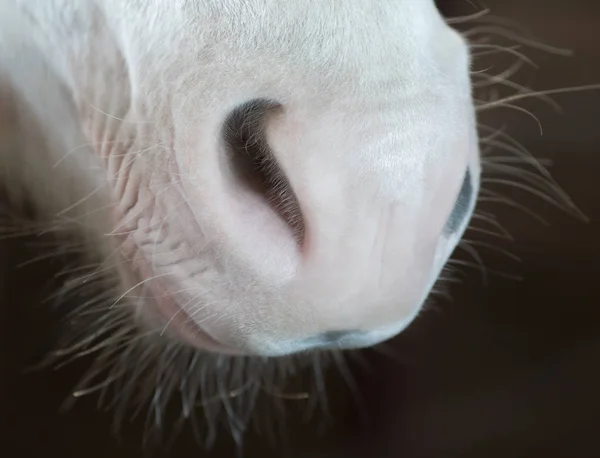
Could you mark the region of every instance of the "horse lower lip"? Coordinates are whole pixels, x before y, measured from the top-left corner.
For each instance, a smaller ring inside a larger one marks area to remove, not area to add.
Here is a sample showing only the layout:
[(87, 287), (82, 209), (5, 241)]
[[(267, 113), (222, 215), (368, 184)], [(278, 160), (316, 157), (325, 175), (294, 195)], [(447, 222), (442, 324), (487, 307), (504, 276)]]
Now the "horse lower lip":
[(204, 350), (222, 353), (234, 353), (234, 350), (222, 344), (205, 331), (198, 325), (194, 323), (187, 313), (182, 309), (172, 300), (165, 296), (155, 296), (153, 300), (158, 310), (168, 322), (165, 328), (176, 334), (178, 338), (192, 346)]
[[(144, 284), (151, 296), (149, 305), (155, 309), (164, 319), (164, 330), (192, 347), (202, 350), (235, 355), (240, 354), (240, 352), (218, 341), (202, 328), (167, 294), (167, 290), (161, 278), (155, 278), (151, 281)], [(129, 272), (133, 275), (135, 283), (141, 283), (139, 279), (155, 277), (143, 260)]]

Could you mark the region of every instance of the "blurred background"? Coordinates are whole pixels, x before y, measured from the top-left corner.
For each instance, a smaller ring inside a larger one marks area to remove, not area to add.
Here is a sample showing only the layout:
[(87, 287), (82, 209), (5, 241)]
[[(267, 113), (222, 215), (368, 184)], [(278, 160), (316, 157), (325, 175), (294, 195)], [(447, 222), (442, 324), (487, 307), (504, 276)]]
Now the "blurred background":
[[(438, 299), (406, 333), (382, 348), (361, 353), (367, 365), (350, 360), (356, 394), (341, 377), (333, 374), (330, 381), (332, 423), (324, 431), (313, 422), (303, 423), (290, 410), (288, 447), (273, 449), (262, 435), (249, 435), (245, 456), (426, 458), (600, 457), (600, 266), (600, 91), (566, 93), (552, 97), (562, 106), (562, 114), (537, 98), (515, 102), (536, 116), (544, 129), (542, 135), (534, 118), (514, 109), (499, 107), (481, 114), (487, 126), (502, 128), (536, 157), (553, 162), (549, 172), (591, 222), (585, 223), (532, 194), (499, 182), (489, 182), (505, 197), (535, 212), (537, 216), (488, 198), (479, 208), (483, 215), (492, 214), (515, 240), (495, 239), (482, 231), (500, 230), (480, 219), (467, 237), (486, 268), (486, 277), (469, 249), (458, 253), (459, 282), (451, 287), (451, 299)], [(95, 399), (85, 399), (67, 413), (58, 413), (61, 404), (85, 367), (85, 361), (61, 370), (29, 374), (22, 371), (40, 355), (50, 339), (51, 319), (38, 305), (47, 292), (44, 287), (59, 267), (55, 262), (43, 262), (6, 275), (1, 271), (35, 255), (24, 243), (3, 240), (0, 245), (4, 258), (0, 260), (0, 349), (0, 444), (10, 457), (35, 457), (53, 454), (63, 457), (142, 457), (139, 446), (143, 424), (131, 423), (119, 440), (110, 433), (110, 414), (96, 410)], [(510, 80), (540, 90), (600, 83), (600, 2), (592, 0), (485, 0), (485, 4), (464, 0), (439, 0), (439, 6), (448, 18), (490, 9), (490, 15), (456, 26), (471, 32), (480, 45), (474, 68), (496, 75), (516, 61), (515, 55), (485, 47), (487, 34), (504, 47), (518, 44), (514, 38), (498, 35), (498, 25), (508, 26), (544, 44), (574, 51), (572, 57), (521, 43), (519, 50), (539, 66), (526, 65)], [(186, 457), (232, 457), (236, 455), (225, 439), (212, 454), (197, 449), (192, 435), (186, 430), (168, 453), (153, 456)], [(514, 93), (515, 88), (490, 87), (486, 98)], [(482, 87), (490, 80), (476, 79)]]

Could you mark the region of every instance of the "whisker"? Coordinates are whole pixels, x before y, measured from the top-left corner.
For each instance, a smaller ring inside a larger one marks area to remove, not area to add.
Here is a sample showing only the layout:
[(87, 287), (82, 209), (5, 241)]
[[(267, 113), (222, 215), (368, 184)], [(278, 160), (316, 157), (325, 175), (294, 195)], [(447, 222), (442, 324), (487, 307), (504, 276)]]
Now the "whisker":
[(453, 18), (447, 18), (445, 19), (448, 24), (452, 25), (456, 24), (460, 24), (478, 19), (489, 14), (490, 10), (487, 8), (472, 14)]
[[(551, 95), (554, 94), (560, 94), (598, 90), (600, 89), (600, 84), (592, 84), (573, 87), (554, 89), (542, 91), (535, 91), (524, 94), (518, 94), (506, 97), (498, 101), (481, 104), (477, 106), (477, 111), (482, 112), (494, 108), (506, 106), (510, 103), (534, 97)], [(511, 106), (515, 109), (519, 107)]]

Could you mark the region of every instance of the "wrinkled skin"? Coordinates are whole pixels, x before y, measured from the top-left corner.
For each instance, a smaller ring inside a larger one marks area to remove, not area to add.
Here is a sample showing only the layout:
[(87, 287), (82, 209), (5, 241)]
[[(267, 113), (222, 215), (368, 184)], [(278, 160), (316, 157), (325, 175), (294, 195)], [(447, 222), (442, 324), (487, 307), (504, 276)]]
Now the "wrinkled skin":
[(103, 262), (109, 276), (118, 280), (119, 292), (111, 300), (130, 308), (140, 327), (206, 351), (234, 355), (286, 355), (313, 349), (368, 347), (400, 333), (416, 317), (468, 223), (479, 187), (479, 154), (470, 81), (468, 48), (463, 38), (444, 23), (431, 0), (347, 0), (343, 2), (255, 0), (0, 0), (0, 82), (5, 103), (18, 114), (13, 136), (20, 148), (2, 149), (0, 178), (16, 201), (29, 197), (43, 215), (76, 221), (75, 230), (86, 237), (88, 251)]

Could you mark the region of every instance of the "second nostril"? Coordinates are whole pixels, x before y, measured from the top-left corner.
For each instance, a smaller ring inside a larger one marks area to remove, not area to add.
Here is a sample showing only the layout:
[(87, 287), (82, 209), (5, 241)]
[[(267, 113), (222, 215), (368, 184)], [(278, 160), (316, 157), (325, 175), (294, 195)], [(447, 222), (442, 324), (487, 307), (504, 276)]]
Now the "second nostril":
[(265, 126), (268, 114), (281, 109), (281, 105), (273, 101), (265, 99), (257, 99), (248, 102), (234, 109), (226, 119), (223, 129), (223, 136), (226, 146), (229, 168), (235, 179), (239, 181), (246, 190), (262, 196), (271, 207), (285, 222), (291, 230), (299, 245), (301, 245), (304, 237), (304, 222), (298, 200), (287, 177), (276, 158), (268, 143), (265, 132)]

